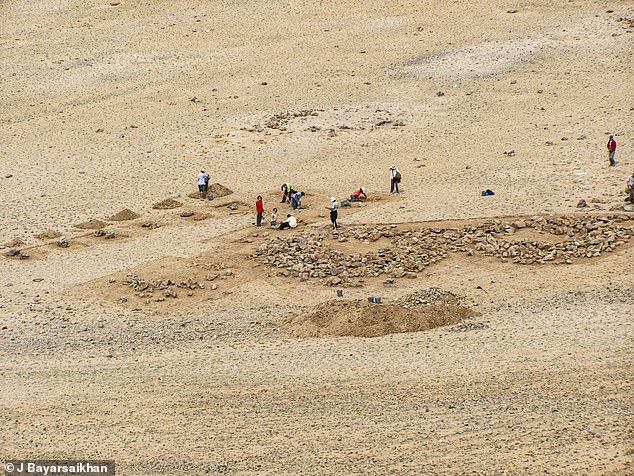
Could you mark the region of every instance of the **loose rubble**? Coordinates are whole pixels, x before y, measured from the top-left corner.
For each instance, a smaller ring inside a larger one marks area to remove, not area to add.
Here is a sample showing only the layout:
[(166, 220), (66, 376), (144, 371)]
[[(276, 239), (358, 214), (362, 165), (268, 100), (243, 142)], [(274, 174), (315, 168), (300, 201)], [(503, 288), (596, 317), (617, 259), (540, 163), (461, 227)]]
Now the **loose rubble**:
[[(525, 265), (536, 264), (571, 264), (573, 259), (593, 258), (612, 251), (624, 244), (634, 235), (634, 229), (619, 224), (628, 219), (614, 215), (605, 217), (594, 216), (546, 217), (537, 216), (529, 219), (511, 221), (491, 220), (478, 225), (467, 225), (461, 228), (422, 228), (415, 230), (399, 230), (396, 225), (358, 228), (353, 226), (333, 233), (325, 227), (312, 232), (266, 238), (251, 257), (259, 263), (270, 266), (278, 276), (295, 278), (304, 281), (315, 279), (326, 286), (360, 286), (365, 278), (385, 277), (385, 284), (392, 284), (396, 278), (414, 278), (428, 266), (447, 257), (449, 253), (461, 252), (470, 256), (477, 255), (498, 257), (501, 261)], [(336, 239), (340, 242), (352, 241), (371, 243), (383, 238), (389, 240), (389, 245), (376, 251), (349, 255), (329, 247), (325, 241), (327, 237)], [(515, 238), (524, 229), (551, 237), (550, 241)], [(560, 238), (553, 243), (552, 235)]]
[[(194, 267), (198, 269), (196, 273), (185, 278), (167, 277), (156, 278), (142, 277), (132, 272), (128, 273), (125, 279), (121, 280), (114, 278), (109, 278), (109, 284), (122, 285), (133, 290), (135, 296), (144, 300), (146, 304), (153, 302), (162, 302), (168, 299), (175, 299), (185, 296), (191, 297), (201, 290), (217, 291), (222, 285), (215, 281), (220, 281), (235, 278), (234, 270), (226, 267), (225, 263), (213, 263), (209, 264), (195, 263)], [(123, 296), (119, 299), (119, 303), (128, 302), (127, 297)]]
[[(158, 280), (151, 280), (142, 278), (130, 273), (127, 280), (124, 281), (123, 284), (133, 289), (138, 297), (145, 298), (153, 298), (154, 301), (163, 301), (167, 298), (178, 298), (178, 289), (187, 290), (184, 292), (205, 288), (207, 284), (190, 278), (176, 282), (170, 279)], [(158, 291), (156, 296), (154, 291)]]

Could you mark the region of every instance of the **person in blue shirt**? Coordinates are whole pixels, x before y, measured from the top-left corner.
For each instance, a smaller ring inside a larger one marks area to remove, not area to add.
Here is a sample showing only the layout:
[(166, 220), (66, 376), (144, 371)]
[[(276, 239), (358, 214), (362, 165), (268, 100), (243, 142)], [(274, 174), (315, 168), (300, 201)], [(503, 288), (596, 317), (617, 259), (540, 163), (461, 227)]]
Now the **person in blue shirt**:
[(291, 205), (293, 209), (294, 210), (301, 206), (301, 198), (306, 194), (303, 192), (296, 192), (291, 195)]

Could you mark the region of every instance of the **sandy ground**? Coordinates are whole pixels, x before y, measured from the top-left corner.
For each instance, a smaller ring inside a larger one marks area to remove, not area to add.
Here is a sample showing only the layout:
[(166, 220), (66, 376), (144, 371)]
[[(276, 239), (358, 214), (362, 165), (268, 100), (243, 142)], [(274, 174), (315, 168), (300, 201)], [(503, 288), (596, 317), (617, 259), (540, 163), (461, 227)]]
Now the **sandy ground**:
[[(623, 202), (626, 177), (633, 172), (634, 102), (634, 7), (630, 1), (426, 1), (401, 4), (372, 1), (72, 2), (0, 2), (0, 142), (1, 252), (14, 248), (29, 252), (29, 259), (0, 256), (0, 458), (104, 458), (116, 460), (121, 474), (634, 474), (634, 311), (634, 246), (630, 240), (610, 253), (564, 265), (519, 265), (489, 257), (453, 254), (411, 279), (384, 286), (381, 279), (343, 290), (345, 301), (380, 295), (388, 302), (421, 288), (438, 287), (465, 297), (480, 314), (463, 325), (378, 337), (296, 337), (284, 329), (287, 321), (334, 298), (334, 287), (280, 277), (251, 258), (259, 243), (282, 232), (254, 227), (254, 197), (264, 195), (266, 214), (279, 205), (279, 185), (286, 180), (307, 193), (296, 233), (325, 226), (330, 195), (344, 198), (361, 184), (369, 190), (369, 202), (340, 211), (343, 227), (396, 223), (399, 227), (478, 223), (487, 218), (585, 214), (623, 217), (623, 226), (634, 227), (631, 208)], [(145, 301), (124, 284), (131, 275), (156, 279), (195, 279), (206, 285), (161, 301)], [(201, 167), (235, 193), (209, 202), (189, 198)], [(403, 173), (402, 194), (390, 197), (388, 167), (395, 163)], [(110, 240), (76, 225), (98, 219), (116, 236)], [(619, 144), (616, 167), (609, 168), (605, 144), (611, 132)], [(155, 209), (152, 205), (170, 197), (184, 204), (176, 209)], [(113, 222), (110, 217), (128, 208), (140, 218)], [(69, 248), (56, 246), (60, 234), (70, 239)]]

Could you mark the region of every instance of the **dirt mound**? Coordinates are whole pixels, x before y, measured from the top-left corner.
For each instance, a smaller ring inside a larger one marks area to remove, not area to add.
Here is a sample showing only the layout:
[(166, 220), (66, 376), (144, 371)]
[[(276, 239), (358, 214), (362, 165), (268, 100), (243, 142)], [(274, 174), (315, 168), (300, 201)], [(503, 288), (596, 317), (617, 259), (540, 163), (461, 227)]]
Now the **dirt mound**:
[(184, 204), (172, 198), (168, 198), (161, 201), (154, 204), (153, 203), (153, 208), (156, 209), (172, 209), (180, 207)]
[[(223, 185), (219, 183), (215, 183), (209, 185), (207, 193), (212, 195), (216, 198), (221, 198), (233, 194), (233, 191)], [(196, 192), (192, 192), (188, 194), (188, 198), (200, 199), (200, 194), (197, 190)]]
[(233, 193), (233, 191), (219, 183), (213, 183), (215, 184), (211, 184), (208, 188), (208, 192), (212, 194), (213, 196), (217, 198), (227, 196)]
[(55, 239), (61, 237), (62, 235), (61, 233), (54, 230), (45, 230), (35, 235), (36, 238), (42, 240)]
[(3, 246), (11, 248), (16, 247), (20, 247), (26, 245), (25, 241), (18, 237), (17, 237), (5, 243), (4, 244)]
[(391, 334), (423, 331), (442, 326), (453, 325), (478, 314), (465, 305), (462, 298), (435, 288), (423, 290), (389, 304), (374, 304), (360, 300), (350, 301), (330, 301), (316, 306), (312, 311), (295, 316), (282, 326), (292, 334), (299, 337), (336, 336), (375, 337)]
[(132, 220), (140, 217), (138, 216), (141, 216), (134, 212), (129, 209), (124, 209), (108, 218), (108, 220), (113, 221), (123, 221)]
[(106, 225), (107, 227), (106, 223), (96, 219), (92, 219), (85, 222), (76, 225), (76, 228), (83, 229), (99, 229), (104, 228)]

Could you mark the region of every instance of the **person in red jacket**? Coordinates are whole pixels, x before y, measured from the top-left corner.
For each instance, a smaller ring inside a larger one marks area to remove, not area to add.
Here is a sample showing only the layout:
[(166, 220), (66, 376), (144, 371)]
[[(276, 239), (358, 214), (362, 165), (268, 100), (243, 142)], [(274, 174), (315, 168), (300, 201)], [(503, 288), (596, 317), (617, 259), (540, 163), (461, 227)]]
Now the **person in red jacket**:
[(607, 144), (607, 148), (609, 156), (610, 166), (615, 166), (616, 164), (615, 157), (615, 153), (617, 145), (613, 135), (610, 135)]
[(257, 227), (261, 229), (261, 225), (264, 211), (263, 205), (263, 201), (262, 196), (258, 196), (256, 202), (257, 223)]

